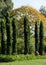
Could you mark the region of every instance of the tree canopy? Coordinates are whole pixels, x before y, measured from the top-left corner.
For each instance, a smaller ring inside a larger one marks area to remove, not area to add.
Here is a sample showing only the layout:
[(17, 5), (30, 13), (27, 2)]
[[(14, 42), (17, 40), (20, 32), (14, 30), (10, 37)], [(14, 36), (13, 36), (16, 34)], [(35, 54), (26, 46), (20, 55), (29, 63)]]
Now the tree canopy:
[(41, 13), (42, 14), (46, 17), (46, 7), (45, 6), (41, 6), (40, 10), (39, 10)]
[(0, 17), (4, 16), (2, 17), (4, 17), (7, 11), (9, 11), (13, 8), (13, 4), (11, 0), (0, 0)]

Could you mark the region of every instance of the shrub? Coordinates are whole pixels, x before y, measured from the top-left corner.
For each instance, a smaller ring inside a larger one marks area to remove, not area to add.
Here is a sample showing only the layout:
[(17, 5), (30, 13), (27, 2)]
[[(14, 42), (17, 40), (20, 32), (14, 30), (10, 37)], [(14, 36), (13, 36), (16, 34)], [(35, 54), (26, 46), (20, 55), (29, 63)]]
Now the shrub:
[(26, 54), (28, 55), (13, 55), (15, 56), (11, 55), (0, 55), (0, 62), (6, 62), (19, 61), (25, 61), (23, 60), (27, 61), (25, 60), (31, 60), (42, 59), (46, 59), (46, 56), (42, 56), (38, 55), (40, 56), (30, 55)]
[(0, 62), (10, 62), (15, 61), (15, 57), (10, 55), (0, 55)]
[(43, 46), (44, 44), (44, 51), (46, 54), (46, 42), (44, 42)]
[(23, 54), (24, 52), (24, 40), (20, 38), (17, 39), (16, 49), (18, 54)]
[(30, 38), (30, 44), (28, 46), (29, 50), (28, 51), (29, 54), (34, 54), (35, 52), (35, 45), (34, 41), (35, 43), (35, 38), (31, 37)]

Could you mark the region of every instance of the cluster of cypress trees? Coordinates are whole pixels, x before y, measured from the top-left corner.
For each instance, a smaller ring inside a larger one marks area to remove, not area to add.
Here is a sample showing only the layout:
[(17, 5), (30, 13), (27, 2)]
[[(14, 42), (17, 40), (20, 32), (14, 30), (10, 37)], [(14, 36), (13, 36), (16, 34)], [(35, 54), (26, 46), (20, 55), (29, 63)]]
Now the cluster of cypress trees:
[(8, 54), (8, 55), (12, 53), (12, 54), (15, 53), (15, 48), (17, 36), (17, 31), (16, 33), (17, 27), (15, 17), (11, 22), (11, 19), (8, 12), (7, 11), (6, 19), (6, 23), (3, 19), (1, 22), (1, 53), (4, 54)]
[[(5, 50), (6, 52), (6, 54), (10, 54), (13, 53), (12, 54), (15, 53), (16, 53), (16, 49), (17, 37), (17, 22), (15, 18), (13, 18), (12, 22), (9, 15), (9, 13), (7, 13), (6, 18), (6, 24), (2, 19), (1, 24), (1, 36), (2, 34), (1, 43), (1, 53), (4, 54), (5, 54)], [(25, 47), (24, 50), (24, 54), (27, 54), (28, 52), (28, 45), (30, 42), (30, 28), (27, 17), (25, 17), (24, 20), (24, 41), (25, 45), (24, 43)], [(5, 38), (5, 34), (6, 34), (7, 40)], [(10, 51), (12, 50), (12, 52)], [(5, 32), (6, 32), (7, 33), (5, 33)], [(12, 40), (13, 40), (13, 41), (12, 42)], [(12, 48), (12, 49), (11, 49), (11, 48)]]
[(44, 39), (44, 31), (43, 22), (42, 21), (40, 22), (39, 31), (38, 30), (38, 22), (36, 20), (35, 27), (35, 54), (40, 53), (38, 54), (43, 55), (44, 47), (43, 43)]
[[(11, 54), (16, 53), (16, 49), (17, 39), (17, 22), (15, 18), (14, 17), (12, 21), (9, 15), (9, 13), (7, 13), (6, 17), (6, 21), (5, 23), (3, 19), (1, 22), (1, 53), (4, 54), (9, 54), (13, 53)], [(44, 35), (44, 31), (43, 22), (41, 21), (40, 23), (40, 27), (38, 27), (38, 22), (36, 20), (35, 25), (35, 54), (37, 50), (41, 56), (43, 53), (44, 48), (43, 45)], [(30, 43), (30, 29), (29, 22), (26, 16), (25, 15), (24, 22), (24, 47), (25, 45), (24, 50), (24, 54), (27, 54), (28, 52), (28, 46)], [(7, 36), (7, 40), (6, 38)], [(38, 29), (39, 29), (39, 30), (38, 31)], [(39, 33), (38, 34), (38, 32), (39, 32)], [(12, 48), (12, 49), (11, 50), (11, 48)]]

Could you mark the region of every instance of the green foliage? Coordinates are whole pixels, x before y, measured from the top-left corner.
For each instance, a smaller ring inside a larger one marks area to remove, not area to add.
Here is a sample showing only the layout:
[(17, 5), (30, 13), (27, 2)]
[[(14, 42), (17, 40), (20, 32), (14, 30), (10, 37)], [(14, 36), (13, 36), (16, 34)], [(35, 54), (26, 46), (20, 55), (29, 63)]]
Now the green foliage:
[(6, 20), (6, 26), (7, 38), (7, 42), (6, 46), (7, 44), (7, 49), (6, 53), (9, 54), (11, 54), (11, 50), (12, 38), (12, 28), (11, 21), (9, 15), (9, 13), (7, 13)]
[(46, 56), (41, 56), (29, 55), (0, 55), (0, 62), (6, 62), (19, 61), (24, 61), (25, 59), (25, 61), (29, 60), (27, 61), (32, 60), (38, 60), (39, 58), (39, 60), (42, 59), (42, 60), (45, 59), (46, 59)]
[(1, 20), (1, 53), (4, 54), (5, 54), (5, 50), (6, 46), (5, 47), (6, 43), (6, 28), (4, 20)]
[(6, 12), (12, 10), (13, 6), (13, 4), (11, 0), (0, 0), (0, 17), (4, 17), (6, 14)]
[(46, 54), (46, 43), (45, 40), (43, 46), (44, 44), (44, 51)]
[[(17, 42), (16, 46), (17, 54), (24, 54), (24, 46), (25, 48), (24, 43), (24, 39), (20, 38), (17, 38)], [(28, 45), (28, 54), (34, 54), (35, 50), (34, 38), (32, 37), (30, 37), (30, 43)]]
[(31, 37), (30, 38), (30, 44), (28, 46), (28, 50), (29, 48), (28, 53), (29, 54), (34, 54), (35, 52), (35, 38)]
[(28, 21), (28, 20), (25, 16), (24, 21), (24, 44), (25, 42), (24, 54), (27, 54), (28, 52), (28, 45), (30, 42), (30, 29)]
[(16, 49), (18, 54), (23, 54), (24, 52), (24, 40), (21, 38), (17, 38), (17, 40)]
[(10, 62), (15, 61), (15, 60), (14, 56), (8, 55), (0, 55), (0, 62)]
[(38, 22), (36, 20), (35, 25), (35, 53), (38, 52), (39, 48), (39, 44), (38, 33)]
[(12, 49), (12, 53), (16, 53), (16, 49), (17, 37), (17, 22), (14, 17), (12, 22), (13, 34), (13, 38)]
[(43, 55), (44, 49), (44, 44), (43, 46), (44, 38), (44, 31), (43, 22), (41, 20), (40, 24), (40, 28), (38, 29), (40, 29), (39, 36), (40, 40), (39, 47), (39, 54), (42, 55)]

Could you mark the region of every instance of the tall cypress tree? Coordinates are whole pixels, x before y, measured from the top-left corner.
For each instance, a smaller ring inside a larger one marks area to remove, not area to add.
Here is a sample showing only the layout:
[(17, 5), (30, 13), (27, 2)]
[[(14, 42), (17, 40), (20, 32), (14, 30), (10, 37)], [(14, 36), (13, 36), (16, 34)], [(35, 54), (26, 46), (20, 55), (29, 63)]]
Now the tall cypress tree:
[(24, 20), (24, 44), (25, 42), (24, 54), (27, 54), (28, 52), (28, 45), (30, 42), (30, 32), (29, 34), (30, 30), (29, 23), (27, 17), (25, 17)]
[(5, 54), (5, 50), (6, 40), (6, 28), (4, 20), (2, 20), (1, 23), (1, 53), (4, 54)]
[(14, 17), (12, 22), (13, 34), (13, 38), (12, 49), (12, 54), (15, 53), (16, 53), (16, 49), (17, 37), (17, 21)]
[(43, 22), (41, 20), (40, 25), (40, 29), (39, 36), (40, 40), (39, 47), (39, 54), (42, 55), (43, 55), (44, 48), (43, 44), (44, 38), (44, 31)]
[(6, 26), (7, 38), (7, 51), (6, 52), (7, 54), (11, 54), (11, 50), (12, 38), (12, 27), (10, 18), (9, 13), (7, 13), (6, 18)]
[(39, 49), (39, 42), (38, 35), (39, 37), (38, 32), (38, 22), (36, 20), (35, 25), (35, 53), (36, 55)]

